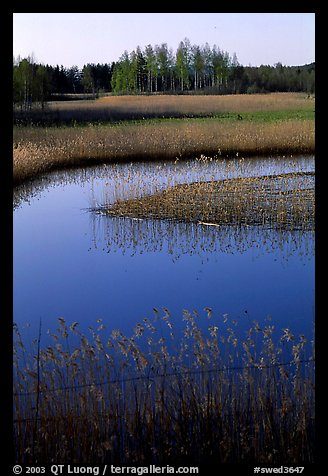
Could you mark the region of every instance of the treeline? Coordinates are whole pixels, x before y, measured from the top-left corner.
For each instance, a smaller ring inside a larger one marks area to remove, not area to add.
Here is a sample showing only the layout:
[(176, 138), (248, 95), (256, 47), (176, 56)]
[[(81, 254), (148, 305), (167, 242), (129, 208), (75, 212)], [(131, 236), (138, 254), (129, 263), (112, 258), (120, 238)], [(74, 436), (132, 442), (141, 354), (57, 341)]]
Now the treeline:
[(311, 94), (315, 93), (315, 64), (300, 66), (283, 66), (280, 62), (273, 66), (263, 65), (256, 67), (240, 65), (235, 53), (232, 57), (215, 45), (211, 48), (207, 42), (204, 46), (192, 45), (186, 37), (179, 45), (175, 52), (164, 43), (156, 46), (148, 45), (142, 50), (139, 46), (129, 54), (126, 50), (118, 61), (106, 64), (85, 64), (81, 70), (76, 65), (68, 68), (38, 64), (32, 58), (14, 59), (13, 74), (14, 103), (27, 111), (36, 101), (42, 105), (56, 95), (73, 94), (90, 94), (94, 97), (100, 93), (133, 94), (169, 93), (174, 94), (187, 93), (226, 94), (301, 91)]
[(262, 65), (258, 67), (246, 67), (239, 64), (236, 54), (230, 55), (215, 45), (211, 48), (207, 42), (204, 46), (192, 45), (187, 38), (181, 41), (175, 53), (164, 44), (153, 47), (149, 45), (142, 51), (140, 47), (130, 53), (126, 51), (112, 67), (111, 91), (118, 94), (166, 92), (170, 93), (197, 92), (204, 92), (210, 94), (227, 94), (250, 93), (303, 91), (313, 94), (315, 90), (315, 64), (296, 67), (287, 67), (279, 63), (273, 66)]
[(53, 66), (38, 64), (34, 62), (33, 58), (29, 57), (27, 58), (14, 60), (13, 69), (13, 98), (14, 106), (18, 106), (23, 111), (29, 111), (35, 103), (39, 103), (43, 109), (46, 102), (62, 95), (92, 93), (94, 96), (100, 92), (111, 92), (111, 72), (112, 68), (109, 64), (99, 65), (85, 65), (81, 71), (76, 65), (68, 69), (61, 66)]

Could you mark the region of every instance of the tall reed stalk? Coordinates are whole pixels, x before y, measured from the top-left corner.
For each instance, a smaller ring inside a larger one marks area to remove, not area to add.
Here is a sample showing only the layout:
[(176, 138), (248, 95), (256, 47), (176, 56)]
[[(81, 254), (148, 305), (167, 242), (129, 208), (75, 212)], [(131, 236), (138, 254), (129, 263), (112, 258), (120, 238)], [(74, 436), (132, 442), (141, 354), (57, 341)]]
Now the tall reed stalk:
[[(78, 322), (69, 325), (60, 317), (58, 330), (50, 334), (53, 344), (41, 349), (39, 358), (25, 347), (19, 328), (15, 326), (14, 430), (16, 461), (21, 464), (42, 464), (53, 462), (85, 464), (109, 462), (113, 464), (198, 464), (211, 461), (216, 463), (239, 462), (270, 464), (302, 464), (314, 461), (314, 357), (311, 350), (311, 343), (302, 335), (297, 337), (287, 328), (279, 335), (269, 318), (262, 323), (248, 321), (250, 326), (241, 325), (227, 316), (217, 317), (209, 307), (201, 316), (196, 312), (183, 311), (184, 331), (175, 328), (168, 309), (154, 309), (154, 319), (145, 318), (137, 324), (131, 336), (125, 336), (118, 330), (107, 331), (103, 322), (98, 320), (96, 329), (90, 329), (90, 336), (80, 332)], [(38, 426), (35, 434), (36, 410)], [(37, 375), (40, 366), (40, 382)]]
[(199, 122), (187, 119), (179, 122), (162, 121), (157, 124), (148, 123), (130, 124), (122, 124), (113, 126), (92, 124), (82, 127), (45, 128), (37, 127), (22, 127), (14, 129), (13, 168), (14, 183), (18, 183), (54, 169), (68, 167), (100, 163), (145, 160), (170, 160), (194, 158), (202, 154), (211, 156), (232, 157), (239, 155), (279, 155), (313, 153), (315, 130), (313, 120), (294, 120), (263, 123), (236, 121), (229, 123), (223, 123), (210, 119)]
[(315, 201), (314, 190), (314, 172), (301, 172), (267, 176), (237, 178), (203, 182), (198, 182), (175, 185), (161, 191), (142, 196), (142, 191), (132, 199), (117, 199), (115, 203), (103, 204), (92, 209), (97, 213), (107, 215), (144, 219), (145, 218), (175, 220), (187, 222), (193, 222), (203, 226), (248, 225), (259, 225), (264, 228), (288, 230), (310, 230), (314, 228)]

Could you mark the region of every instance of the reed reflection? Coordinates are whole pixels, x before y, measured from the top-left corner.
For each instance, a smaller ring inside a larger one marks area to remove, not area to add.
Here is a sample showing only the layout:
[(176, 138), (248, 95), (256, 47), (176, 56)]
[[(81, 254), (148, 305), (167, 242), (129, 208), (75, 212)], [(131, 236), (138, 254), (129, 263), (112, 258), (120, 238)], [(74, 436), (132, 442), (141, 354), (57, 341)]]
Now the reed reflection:
[(281, 260), (286, 260), (290, 257), (295, 255), (304, 260), (312, 259), (314, 252), (314, 230), (277, 230), (260, 226), (240, 226), (226, 225), (219, 227), (169, 220), (142, 219), (119, 217), (109, 217), (92, 214), (90, 223), (92, 228), (92, 247), (108, 252), (115, 252), (119, 251), (123, 254), (129, 253), (131, 255), (146, 253), (156, 253), (164, 251), (174, 261), (183, 255), (199, 255), (208, 260), (212, 253), (225, 253), (229, 254), (244, 253), (252, 247), (259, 256), (270, 253), (277, 253)]

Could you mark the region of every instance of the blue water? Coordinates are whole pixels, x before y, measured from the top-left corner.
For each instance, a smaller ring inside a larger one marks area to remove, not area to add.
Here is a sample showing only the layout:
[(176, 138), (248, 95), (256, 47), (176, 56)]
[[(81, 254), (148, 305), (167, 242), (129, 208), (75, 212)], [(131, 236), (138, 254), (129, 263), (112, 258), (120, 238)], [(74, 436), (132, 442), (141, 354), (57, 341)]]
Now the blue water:
[[(314, 313), (314, 251), (313, 232), (289, 232), (285, 234), (251, 227), (239, 231), (212, 227), (201, 227), (191, 224), (158, 222), (149, 220), (141, 221), (95, 215), (87, 209), (95, 203), (100, 203), (103, 197), (115, 196), (123, 193), (122, 178), (126, 176), (128, 168), (126, 164), (119, 167), (101, 166), (81, 171), (75, 170), (52, 174), (33, 184), (17, 191), (14, 219), (14, 320), (22, 329), (27, 323), (31, 326), (24, 331), (29, 338), (36, 337), (40, 318), (42, 322), (43, 343), (47, 343), (46, 329), (55, 330), (58, 326), (57, 317), (63, 317), (69, 324), (77, 320), (82, 330), (95, 325), (97, 319), (102, 319), (108, 330), (119, 329), (126, 334), (131, 334), (135, 325), (145, 317), (152, 318), (156, 307), (162, 313), (165, 306), (170, 312), (172, 321), (177, 328), (182, 328), (182, 311), (186, 309), (204, 314), (204, 307), (213, 308), (213, 319), (221, 319), (225, 313), (244, 324), (255, 320), (262, 322), (269, 314), (277, 330), (289, 327), (296, 334), (312, 336)], [(278, 160), (259, 158), (247, 163), (246, 171), (278, 173), (291, 170), (314, 170), (314, 156), (295, 159), (282, 158)], [(136, 164), (132, 167), (140, 168), (141, 176), (130, 177), (130, 181), (156, 176), (161, 187), (167, 176), (167, 169), (154, 164)], [(194, 177), (189, 164), (179, 163), (179, 181), (192, 181)], [(211, 169), (207, 177), (214, 177)]]

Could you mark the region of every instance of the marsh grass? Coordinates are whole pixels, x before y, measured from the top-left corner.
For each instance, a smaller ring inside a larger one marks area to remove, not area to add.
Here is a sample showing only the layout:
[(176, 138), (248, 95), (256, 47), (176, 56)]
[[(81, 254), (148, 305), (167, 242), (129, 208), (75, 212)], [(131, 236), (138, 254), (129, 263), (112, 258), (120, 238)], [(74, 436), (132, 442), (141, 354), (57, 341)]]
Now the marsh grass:
[[(204, 155), (234, 156), (236, 153), (244, 155), (314, 153), (314, 104), (303, 95), (279, 93), (264, 95), (206, 96), (126, 96), (102, 98), (96, 101), (80, 101), (57, 103), (49, 106), (49, 121), (44, 119), (25, 126), (14, 126), (13, 172), (15, 184), (57, 168), (106, 162), (186, 158)], [(57, 121), (62, 127), (56, 127), (51, 124)], [(240, 115), (244, 120), (237, 120)]]
[(99, 214), (142, 219), (147, 218), (173, 220), (196, 223), (203, 226), (243, 225), (260, 225), (265, 228), (292, 230), (310, 230), (314, 229), (315, 206), (314, 201), (314, 172), (299, 172), (268, 176), (235, 178), (213, 181), (175, 185), (157, 193), (131, 199), (119, 200), (110, 206), (105, 204), (92, 210)]
[(89, 463), (136, 464), (200, 464), (205, 462), (222, 463), (302, 464), (313, 461), (314, 429), (314, 359), (311, 343), (302, 335), (297, 337), (287, 328), (278, 333), (269, 317), (262, 323), (249, 321), (239, 330), (239, 322), (225, 315), (219, 318), (207, 307), (202, 315), (195, 312), (183, 311), (184, 329), (177, 331), (168, 310), (154, 309), (154, 317), (137, 323), (131, 336), (125, 336), (118, 330), (107, 331), (103, 322), (98, 319), (96, 329), (89, 328), (89, 334), (80, 333), (78, 322), (68, 324), (60, 317), (58, 329), (50, 334), (54, 344), (39, 348), (37, 338), (31, 350), (26, 348), (19, 330), (15, 325), (14, 364), (14, 432), (16, 459), (20, 464), (70, 463), (83, 464)]
[(309, 120), (295, 120), (264, 123), (238, 121), (227, 123), (217, 122), (212, 119), (196, 122), (187, 119), (178, 123), (164, 121), (158, 124), (123, 124), (114, 126), (90, 125), (86, 127), (54, 128), (19, 127), (14, 130), (13, 173), (14, 183), (18, 183), (37, 175), (58, 168), (99, 163), (144, 160), (171, 160), (194, 157), (202, 154), (223, 157), (241, 155), (283, 155), (301, 153), (314, 153), (314, 122)]

